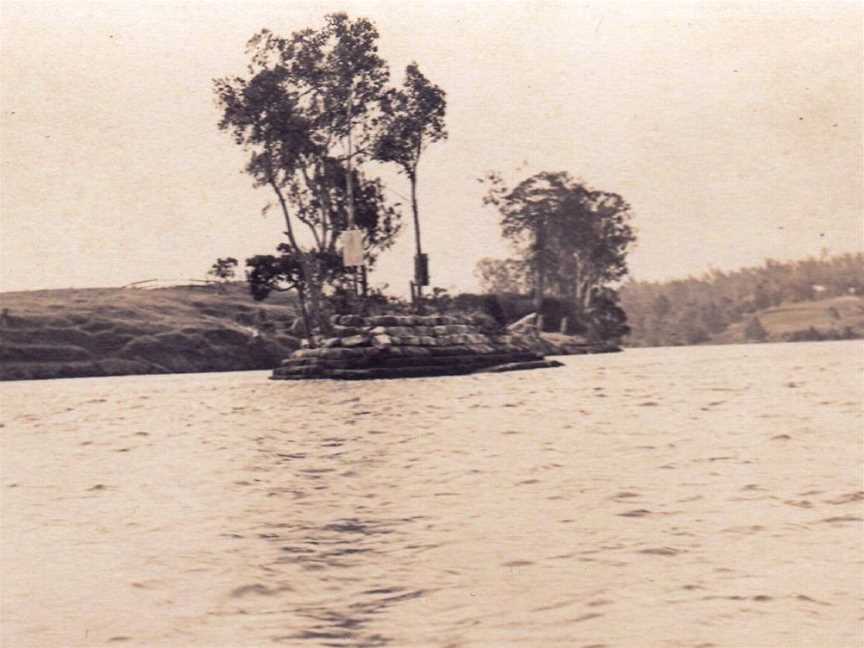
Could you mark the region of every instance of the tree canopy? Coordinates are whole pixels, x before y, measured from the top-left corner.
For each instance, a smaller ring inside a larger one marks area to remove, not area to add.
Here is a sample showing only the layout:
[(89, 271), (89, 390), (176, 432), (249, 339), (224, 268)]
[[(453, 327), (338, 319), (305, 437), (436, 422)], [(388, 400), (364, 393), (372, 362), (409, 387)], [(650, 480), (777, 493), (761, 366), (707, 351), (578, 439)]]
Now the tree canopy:
[(444, 91), (426, 78), (414, 62), (407, 66), (402, 89), (392, 89), (385, 94), (382, 101), (383, 131), (375, 146), (375, 156), (379, 161), (396, 163), (400, 171), (409, 178), (411, 193), (411, 203), (414, 225), (416, 254), (418, 259), (415, 281), (419, 292), (428, 280), (427, 273), (420, 270), (426, 264), (419, 262), (422, 253), (422, 246), (418, 202), (417, 198), (418, 168), (421, 155), (428, 145), (446, 138), (447, 134), (444, 122), (446, 103)]
[(383, 96), (381, 104), (384, 120), (384, 129), (376, 144), (375, 155), (380, 161), (397, 163), (401, 172), (411, 178), (416, 175), (420, 157), (429, 144), (448, 138), (444, 121), (446, 109), (445, 93), (441, 88), (431, 83), (420, 70), (416, 63), (411, 63), (406, 68), (405, 77), (401, 89), (391, 89)]
[(520, 259), (499, 259), (484, 257), (477, 262), (474, 274), (478, 279), (482, 290), (487, 293), (505, 293), (522, 294), (529, 293), (532, 289), (529, 269), (526, 263)]
[[(361, 165), (371, 157), (380, 132), (381, 105), (389, 75), (388, 67), (377, 53), (378, 32), (370, 21), (338, 13), (327, 16), (323, 28), (300, 30), (285, 38), (263, 29), (250, 40), (246, 49), (250, 59), (247, 77), (230, 77), (214, 80), (214, 89), (223, 114), (218, 127), (231, 133), (236, 143), (250, 154), (245, 169), (257, 186), (270, 186), (284, 220), (287, 243), (279, 248), (282, 253), (296, 258), (283, 267), (300, 268), (299, 281), (308, 288), (314, 306), (323, 284), (337, 277), (327, 259), (337, 255), (338, 239), (347, 226), (351, 208), (364, 237), (367, 263), (374, 263), (375, 255), (391, 245), (400, 225), (400, 212), (385, 200), (380, 181), (366, 178)], [(251, 277), (270, 276), (277, 266), (254, 271), (265, 257), (250, 258)], [(253, 287), (254, 296), (266, 296), (266, 291)], [(354, 144), (349, 157), (347, 142), (350, 135)]]
[(499, 175), (491, 173), (486, 179), (490, 186), (483, 202), (496, 206), (501, 214), (501, 230), (529, 269), (538, 309), (545, 294), (555, 294), (570, 301), (578, 312), (587, 313), (592, 309), (592, 300), (602, 297), (603, 304), (611, 304), (609, 294), (600, 290), (624, 277), (627, 272), (626, 256), (636, 236), (629, 223), (632, 215), (630, 205), (618, 194), (594, 189), (570, 176), (567, 172), (541, 172), (524, 180), (512, 188), (507, 187)]

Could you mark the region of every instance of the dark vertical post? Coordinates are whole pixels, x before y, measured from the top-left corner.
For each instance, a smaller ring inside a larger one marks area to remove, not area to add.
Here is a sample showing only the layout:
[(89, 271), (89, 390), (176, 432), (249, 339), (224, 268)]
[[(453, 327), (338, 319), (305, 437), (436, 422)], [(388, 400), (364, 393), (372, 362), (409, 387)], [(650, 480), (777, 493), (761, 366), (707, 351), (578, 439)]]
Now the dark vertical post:
[(352, 172), (352, 113), (353, 91), (353, 78), (349, 89), (347, 105), (347, 159), (346, 166), (347, 170), (346, 177), (346, 184), (347, 204), (348, 228), (353, 229), (355, 224), (354, 219), (353, 191)]

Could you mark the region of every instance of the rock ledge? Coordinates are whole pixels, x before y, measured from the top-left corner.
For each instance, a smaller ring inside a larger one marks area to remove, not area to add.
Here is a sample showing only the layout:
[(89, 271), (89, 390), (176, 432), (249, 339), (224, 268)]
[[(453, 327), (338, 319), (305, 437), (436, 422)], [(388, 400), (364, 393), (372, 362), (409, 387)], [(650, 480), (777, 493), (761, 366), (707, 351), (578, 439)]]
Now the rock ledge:
[(386, 315), (371, 317), (344, 315), (331, 318), (336, 337), (320, 340), (317, 348), (298, 349), (273, 372), (272, 379), (299, 379), (326, 378), (349, 380), (459, 375), (482, 371), (510, 371), (562, 366), (558, 361), (545, 360), (543, 352), (537, 350), (536, 341), (532, 336), (514, 332), (500, 333), (491, 331), (487, 320), (481, 316), (420, 316)]

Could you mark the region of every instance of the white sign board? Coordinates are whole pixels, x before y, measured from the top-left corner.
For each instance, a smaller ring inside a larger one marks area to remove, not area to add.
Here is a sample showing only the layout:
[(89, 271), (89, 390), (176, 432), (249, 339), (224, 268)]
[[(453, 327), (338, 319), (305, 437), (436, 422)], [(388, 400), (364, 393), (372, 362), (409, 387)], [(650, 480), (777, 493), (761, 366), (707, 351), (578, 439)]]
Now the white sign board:
[(343, 248), (343, 265), (347, 267), (357, 266), (361, 267), (365, 265), (364, 261), (362, 232), (358, 229), (349, 229), (342, 234)]

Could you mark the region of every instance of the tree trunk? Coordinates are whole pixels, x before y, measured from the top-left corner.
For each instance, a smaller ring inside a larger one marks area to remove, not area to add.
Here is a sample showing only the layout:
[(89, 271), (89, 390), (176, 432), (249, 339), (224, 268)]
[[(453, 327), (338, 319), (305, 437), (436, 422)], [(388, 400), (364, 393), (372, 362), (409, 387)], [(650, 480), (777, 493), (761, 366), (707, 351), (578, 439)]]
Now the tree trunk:
[(309, 255), (303, 251), (295, 238), (286, 200), (281, 190), (275, 180), (271, 178), (269, 182), (277, 196), (282, 210), (286, 228), (286, 233), (293, 252), (300, 257), (303, 270), (304, 281), (310, 294), (312, 311), (310, 315), (303, 288), (298, 288), (298, 294), (300, 298), (301, 309), (308, 338), (312, 344), (314, 322), (320, 319), (320, 314), (317, 284)]
[(545, 290), (545, 225), (541, 220), (537, 226), (535, 242), (535, 281), (534, 304), (535, 311), (541, 315)]
[(416, 173), (412, 173), (409, 177), (411, 184), (411, 201), (414, 224), (416, 252), (418, 255), (422, 253), (419, 214), (417, 198), (417, 178)]
[[(409, 174), (409, 178), (411, 186), (411, 202), (414, 225), (416, 254), (418, 258), (422, 253), (419, 213), (417, 198), (417, 180), (416, 169)], [(422, 298), (422, 282), (419, 281), (420, 277), (415, 277), (416, 283), (417, 299), (418, 303)]]
[(310, 345), (314, 347), (314, 343), (312, 335), (312, 328), (310, 321), (305, 296), (305, 291), (302, 287), (298, 287), (297, 290), (301, 308), (301, 313), (307, 337), (309, 339)]
[(303, 260), (304, 274), (306, 278), (306, 284), (309, 296), (312, 325), (318, 328), (321, 334), (328, 334), (331, 330), (330, 323), (324, 315), (322, 311), (323, 285), (320, 260), (316, 258), (312, 258), (313, 254), (303, 253)]

